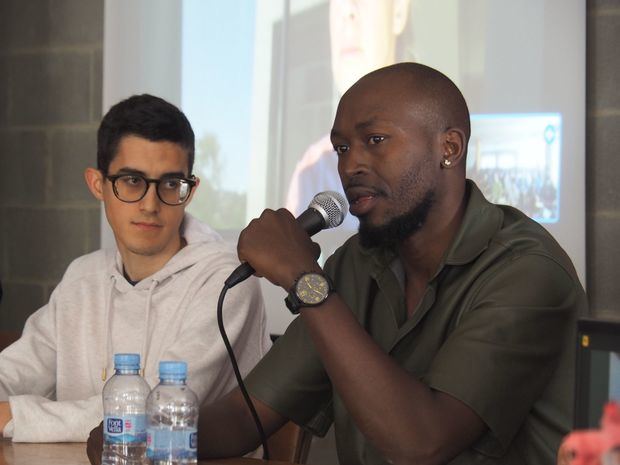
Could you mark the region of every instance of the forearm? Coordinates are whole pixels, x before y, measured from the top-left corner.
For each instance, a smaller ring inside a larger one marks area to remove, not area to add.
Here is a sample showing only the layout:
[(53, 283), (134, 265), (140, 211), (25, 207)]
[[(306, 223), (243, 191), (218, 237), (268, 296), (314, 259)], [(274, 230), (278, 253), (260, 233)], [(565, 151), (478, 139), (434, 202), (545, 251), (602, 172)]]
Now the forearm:
[(13, 442), (81, 442), (86, 441), (89, 431), (102, 420), (102, 410), (101, 395), (96, 395), (84, 400), (64, 401), (55, 401), (38, 396), (28, 395), (14, 396), (10, 399), (13, 420)]
[(454, 455), (472, 442), (482, 432), (483, 424), (476, 416), (478, 427), (470, 428), (471, 416), (461, 416), (459, 408), (468, 408), (449, 396), (432, 390), (403, 369), (379, 347), (359, 324), (352, 313), (336, 293), (319, 308), (307, 308), (300, 312), (334, 388), (342, 399), (357, 426), (370, 441), (390, 459), (397, 463), (407, 462), (413, 460), (417, 463), (438, 463)]
[[(235, 457), (244, 455), (256, 449), (261, 443), (255, 423), (238, 387), (216, 402), (202, 407), (200, 411), (198, 433), (198, 450), (199, 458)], [(282, 417), (258, 400), (253, 398), (253, 402), (267, 436), (278, 430), (287, 420)]]

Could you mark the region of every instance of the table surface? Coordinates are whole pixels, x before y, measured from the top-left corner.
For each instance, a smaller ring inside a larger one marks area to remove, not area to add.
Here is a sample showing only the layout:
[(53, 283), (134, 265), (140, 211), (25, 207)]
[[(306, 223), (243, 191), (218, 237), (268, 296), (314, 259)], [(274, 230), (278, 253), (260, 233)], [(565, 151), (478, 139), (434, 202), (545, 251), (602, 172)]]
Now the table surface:
[[(86, 443), (13, 443), (8, 440), (2, 439), (0, 442), (0, 465), (90, 465), (86, 453)], [(201, 461), (197, 463), (205, 465), (290, 465), (288, 462), (268, 461), (246, 458), (231, 458), (233, 459)]]

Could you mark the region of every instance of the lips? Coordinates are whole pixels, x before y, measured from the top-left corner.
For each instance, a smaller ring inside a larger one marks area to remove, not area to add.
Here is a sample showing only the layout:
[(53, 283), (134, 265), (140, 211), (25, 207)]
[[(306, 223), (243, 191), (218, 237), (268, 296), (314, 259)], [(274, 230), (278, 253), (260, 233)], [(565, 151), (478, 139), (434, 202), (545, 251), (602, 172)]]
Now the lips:
[(163, 227), (163, 226), (157, 223), (147, 222), (133, 222), (131, 223), (139, 229), (145, 231), (154, 231), (158, 230)]
[(368, 187), (356, 186), (354, 187), (350, 187), (345, 190), (346, 195), (349, 202), (349, 210), (351, 214), (358, 217), (369, 213), (376, 203), (378, 199), (382, 194), (378, 191)]

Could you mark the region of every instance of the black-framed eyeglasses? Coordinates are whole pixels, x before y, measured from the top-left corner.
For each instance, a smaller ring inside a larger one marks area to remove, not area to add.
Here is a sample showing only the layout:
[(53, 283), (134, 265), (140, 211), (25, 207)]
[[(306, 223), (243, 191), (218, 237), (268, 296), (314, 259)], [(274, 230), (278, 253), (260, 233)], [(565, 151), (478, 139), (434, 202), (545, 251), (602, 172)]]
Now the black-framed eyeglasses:
[(189, 198), (192, 190), (196, 183), (195, 177), (187, 178), (171, 176), (158, 179), (150, 179), (138, 174), (118, 174), (105, 176), (112, 184), (114, 194), (120, 200), (127, 203), (132, 203), (140, 201), (146, 194), (151, 183), (155, 184), (158, 198), (166, 205), (174, 206), (184, 204)]

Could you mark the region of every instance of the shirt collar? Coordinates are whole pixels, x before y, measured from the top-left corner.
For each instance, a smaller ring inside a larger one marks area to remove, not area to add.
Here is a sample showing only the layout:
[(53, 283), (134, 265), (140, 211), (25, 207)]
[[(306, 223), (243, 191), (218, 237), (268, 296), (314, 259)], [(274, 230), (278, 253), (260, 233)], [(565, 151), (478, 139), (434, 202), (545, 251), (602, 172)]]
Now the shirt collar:
[(443, 262), (450, 265), (461, 265), (471, 262), (487, 248), (492, 238), (500, 228), (503, 221), (503, 213), (501, 209), (487, 200), (473, 181), (467, 179), (466, 184), (467, 205), (460, 228), (452, 244), (448, 249)]
[[(474, 182), (466, 179), (466, 188), (467, 204), (461, 225), (452, 243), (446, 253), (433, 277), (433, 280), (441, 271), (445, 265), (461, 265), (471, 262), (487, 248), (493, 236), (499, 229), (503, 221), (503, 211), (497, 206), (488, 202)], [(391, 265), (394, 260), (399, 258), (394, 250), (389, 248), (375, 248), (367, 249), (359, 245), (361, 252), (370, 259), (371, 267), (371, 275), (376, 279), (378, 275)]]

